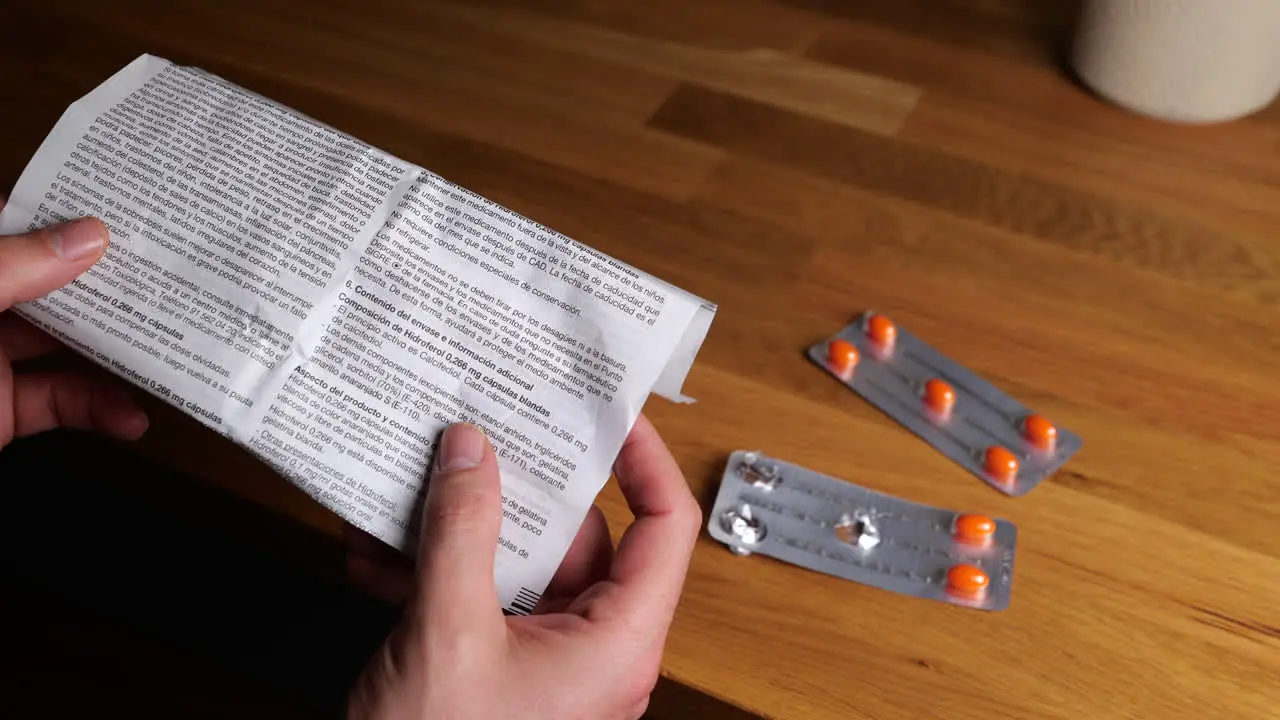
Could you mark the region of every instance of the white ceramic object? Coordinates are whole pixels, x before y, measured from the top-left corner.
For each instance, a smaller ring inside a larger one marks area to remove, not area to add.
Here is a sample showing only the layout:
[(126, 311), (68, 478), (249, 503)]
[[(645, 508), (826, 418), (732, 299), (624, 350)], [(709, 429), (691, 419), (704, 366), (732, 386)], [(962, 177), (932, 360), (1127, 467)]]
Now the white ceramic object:
[(1280, 0), (1085, 0), (1073, 50), (1073, 65), (1080, 78), (1100, 95), (1114, 103), (1138, 113), (1173, 122), (1206, 123), (1237, 119), (1267, 106), (1280, 92)]

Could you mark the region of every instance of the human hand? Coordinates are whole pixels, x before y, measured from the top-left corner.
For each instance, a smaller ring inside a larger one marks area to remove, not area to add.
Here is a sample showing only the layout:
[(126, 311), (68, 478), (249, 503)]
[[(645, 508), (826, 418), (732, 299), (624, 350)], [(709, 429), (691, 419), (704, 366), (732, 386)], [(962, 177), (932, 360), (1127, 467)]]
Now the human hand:
[[(503, 616), (494, 584), (494, 558), (503, 515), (497, 461), (484, 433), (469, 425), (453, 425), (444, 434), (428, 489), (415, 582), (401, 622), (369, 664), (351, 694), (349, 718), (385, 720), (487, 720), (496, 718), (633, 719), (642, 716), (658, 675), (667, 632), (678, 601), (702, 517), (678, 467), (650, 422), (640, 415), (615, 464), (615, 473), (635, 518), (614, 552), (603, 515), (593, 507), (534, 615), (519, 617)], [(352, 574), (393, 599), (407, 584), (391, 564), (381, 563), (367, 540), (364, 551), (351, 556)]]
[[(39, 298), (73, 281), (101, 258), (108, 243), (108, 229), (98, 219), (86, 218), (25, 234), (0, 237), (0, 449), (14, 439), (60, 427), (94, 430), (123, 439), (138, 439), (147, 429), (147, 417), (120, 385), (104, 374), (63, 371), (22, 372), (13, 365), (63, 348), (56, 340), (7, 311), (16, 304)], [(0, 208), (4, 207), (4, 198), (0, 196)]]

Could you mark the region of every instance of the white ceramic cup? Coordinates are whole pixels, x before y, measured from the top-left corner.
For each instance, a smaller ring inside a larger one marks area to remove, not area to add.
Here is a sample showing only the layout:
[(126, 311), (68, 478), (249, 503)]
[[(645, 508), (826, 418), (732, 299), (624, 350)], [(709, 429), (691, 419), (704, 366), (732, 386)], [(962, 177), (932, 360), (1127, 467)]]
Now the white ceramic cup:
[(1280, 0), (1085, 0), (1072, 51), (1072, 63), (1080, 79), (1107, 100), (1138, 113), (1172, 122), (1205, 123), (1226, 121), (1246, 116), (1270, 104), (1280, 91)]

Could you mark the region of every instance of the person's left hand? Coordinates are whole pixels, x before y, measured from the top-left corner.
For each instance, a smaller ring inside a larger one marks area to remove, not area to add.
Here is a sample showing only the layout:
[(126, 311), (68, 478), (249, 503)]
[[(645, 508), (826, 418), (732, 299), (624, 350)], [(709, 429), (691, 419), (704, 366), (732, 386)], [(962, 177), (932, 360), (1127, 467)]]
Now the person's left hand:
[(125, 440), (138, 439), (148, 427), (147, 417), (119, 382), (104, 373), (69, 371), (23, 371), (13, 366), (64, 347), (53, 338), (8, 311), (14, 305), (39, 298), (74, 281), (101, 258), (109, 241), (107, 227), (97, 219), (86, 218), (24, 234), (0, 237), (0, 449), (15, 439), (60, 427), (96, 431)]

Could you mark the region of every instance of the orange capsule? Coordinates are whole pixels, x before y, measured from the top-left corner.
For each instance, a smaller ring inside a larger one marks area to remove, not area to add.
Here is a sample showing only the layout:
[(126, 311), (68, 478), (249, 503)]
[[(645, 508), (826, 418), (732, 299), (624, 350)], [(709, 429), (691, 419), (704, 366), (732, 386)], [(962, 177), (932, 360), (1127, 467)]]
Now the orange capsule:
[(834, 339), (827, 345), (827, 360), (830, 367), (838, 373), (847, 373), (853, 370), (859, 362), (859, 354), (857, 348), (851, 343), (843, 339)]
[(958, 564), (950, 568), (947, 573), (947, 589), (950, 594), (968, 598), (980, 597), (989, 587), (990, 579), (986, 572), (977, 566), (966, 564)]
[(875, 314), (868, 319), (866, 327), (866, 335), (881, 349), (888, 350), (892, 348), (895, 342), (897, 333), (895, 324), (883, 315)]
[(1048, 419), (1040, 415), (1031, 415), (1024, 421), (1024, 436), (1029, 443), (1038, 449), (1049, 451), (1053, 449), (1056, 441), (1057, 429)]
[(957, 539), (963, 542), (977, 544), (984, 544), (990, 541), (996, 530), (996, 523), (990, 517), (972, 514), (959, 515), (955, 522), (954, 534)]
[(998, 481), (1007, 484), (1013, 484), (1016, 480), (1020, 465), (1016, 456), (1006, 448), (998, 446), (991, 446), (985, 451), (984, 466), (986, 473)]
[(935, 377), (926, 382), (924, 386), (923, 399), (926, 406), (936, 414), (943, 417), (948, 417), (955, 402), (956, 396), (954, 389), (947, 383)]

